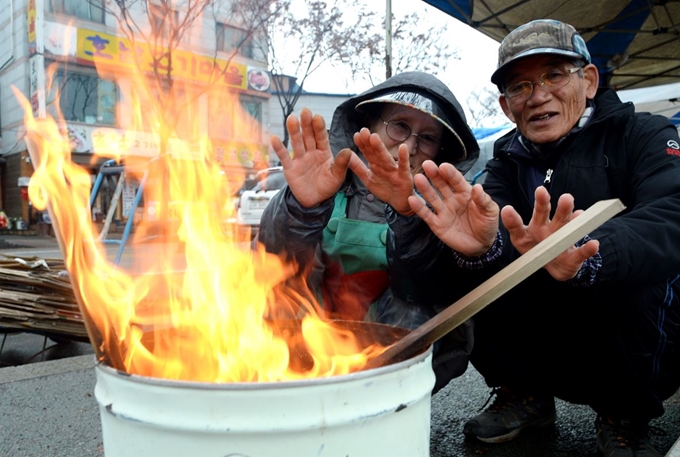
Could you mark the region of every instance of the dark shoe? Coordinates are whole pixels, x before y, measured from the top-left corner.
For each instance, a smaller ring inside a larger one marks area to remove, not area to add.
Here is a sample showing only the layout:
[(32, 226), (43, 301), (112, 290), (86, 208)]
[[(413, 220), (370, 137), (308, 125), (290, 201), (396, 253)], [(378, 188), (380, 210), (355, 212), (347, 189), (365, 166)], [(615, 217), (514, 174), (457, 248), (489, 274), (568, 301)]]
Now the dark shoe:
[(606, 457), (661, 457), (660, 453), (651, 446), (649, 435), (649, 430), (647, 424), (635, 424), (625, 421), (615, 421), (598, 415), (595, 422), (597, 434), (596, 438), (598, 450)]
[(483, 412), (467, 421), (464, 426), (463, 431), (464, 435), (488, 443), (497, 443), (509, 441), (515, 438), (526, 428), (545, 426), (554, 423), (556, 418), (554, 397), (538, 397), (527, 395), (515, 395), (506, 388), (498, 388), (491, 393), (496, 397), (491, 405)]

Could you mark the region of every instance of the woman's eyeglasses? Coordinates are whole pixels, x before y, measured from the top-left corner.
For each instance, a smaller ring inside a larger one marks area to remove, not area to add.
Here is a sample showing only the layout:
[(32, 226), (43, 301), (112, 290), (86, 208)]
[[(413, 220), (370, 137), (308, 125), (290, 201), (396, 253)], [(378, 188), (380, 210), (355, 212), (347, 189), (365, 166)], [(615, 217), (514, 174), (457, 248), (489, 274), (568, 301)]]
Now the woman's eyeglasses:
[(395, 141), (402, 143), (406, 141), (412, 136), (416, 136), (416, 148), (422, 153), (432, 158), (436, 156), (440, 150), (440, 138), (433, 135), (425, 134), (417, 134), (413, 133), (410, 127), (406, 122), (398, 120), (392, 120), (386, 121), (382, 119), (385, 126), (388, 137)]
[(521, 81), (507, 87), (503, 95), (514, 103), (520, 103), (530, 98), (533, 92), (535, 85), (539, 85), (545, 90), (549, 92), (553, 92), (558, 89), (565, 86), (569, 81), (572, 74), (580, 70), (583, 67), (574, 67), (572, 68), (554, 69), (542, 74), (536, 81)]

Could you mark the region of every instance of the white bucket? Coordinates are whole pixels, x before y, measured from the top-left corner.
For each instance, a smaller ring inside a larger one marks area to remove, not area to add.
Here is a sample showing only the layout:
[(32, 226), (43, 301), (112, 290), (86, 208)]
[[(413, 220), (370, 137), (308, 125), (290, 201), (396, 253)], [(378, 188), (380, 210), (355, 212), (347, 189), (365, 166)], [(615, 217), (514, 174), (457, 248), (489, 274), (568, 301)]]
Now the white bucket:
[(430, 399), (434, 381), (430, 349), (420, 355), (396, 364), (346, 375), (289, 382), (216, 384), (165, 380), (121, 373), (104, 364), (97, 364), (95, 395), (100, 406), (105, 454), (109, 457), (127, 456), (248, 457), (271, 456), (367, 456), (428, 456), (430, 440)]

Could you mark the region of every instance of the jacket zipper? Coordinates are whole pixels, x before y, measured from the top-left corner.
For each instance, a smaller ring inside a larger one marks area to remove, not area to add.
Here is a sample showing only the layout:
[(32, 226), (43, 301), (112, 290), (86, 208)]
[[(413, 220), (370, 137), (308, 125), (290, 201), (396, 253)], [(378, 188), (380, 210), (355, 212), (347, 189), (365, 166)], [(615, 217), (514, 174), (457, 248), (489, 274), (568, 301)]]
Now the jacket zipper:
[(551, 177), (553, 173), (553, 169), (549, 168), (550, 169), (547, 169), (545, 177), (543, 184), (546, 186), (548, 186), (549, 185), (551, 181)]

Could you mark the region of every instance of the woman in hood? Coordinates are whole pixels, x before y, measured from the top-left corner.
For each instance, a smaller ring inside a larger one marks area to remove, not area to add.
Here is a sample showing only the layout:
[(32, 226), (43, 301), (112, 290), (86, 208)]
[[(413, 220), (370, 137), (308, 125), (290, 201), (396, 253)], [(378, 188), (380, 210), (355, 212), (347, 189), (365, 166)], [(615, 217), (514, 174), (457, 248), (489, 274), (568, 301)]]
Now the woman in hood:
[[(417, 327), (434, 315), (436, 310), (426, 304), (409, 302), (408, 297), (394, 297), (389, 286), (391, 277), (386, 252), (388, 226), (385, 219), (386, 201), (391, 202), (395, 212), (410, 213), (406, 198), (413, 191), (413, 175), (422, 171), (422, 162), (432, 160), (438, 164), (449, 162), (465, 174), (478, 158), (479, 146), (466, 122), (463, 110), (450, 90), (434, 76), (420, 72), (409, 72), (397, 75), (340, 105), (335, 111), (328, 132), (323, 118), (303, 108), (299, 118), (293, 115), (286, 120), (292, 151), (292, 156), (276, 135), (272, 137), (272, 147), (279, 158), (288, 184), (271, 201), (262, 215), (257, 241), (262, 242), (268, 252), (286, 255), (300, 266), (300, 273), (329, 317), (350, 320), (364, 320), (410, 328)], [(389, 152), (402, 173), (402, 188), (408, 188), (408, 195), (401, 198), (390, 183), (371, 181), (362, 152), (368, 148)], [(466, 356), (453, 370), (455, 375), (462, 373), (467, 365)], [(471, 341), (463, 334), (460, 339), (467, 354), (471, 348)], [(446, 383), (452, 376), (450, 366), (442, 377)], [(369, 183), (368, 188), (359, 176)]]

